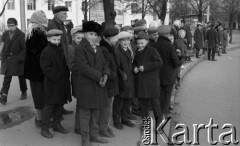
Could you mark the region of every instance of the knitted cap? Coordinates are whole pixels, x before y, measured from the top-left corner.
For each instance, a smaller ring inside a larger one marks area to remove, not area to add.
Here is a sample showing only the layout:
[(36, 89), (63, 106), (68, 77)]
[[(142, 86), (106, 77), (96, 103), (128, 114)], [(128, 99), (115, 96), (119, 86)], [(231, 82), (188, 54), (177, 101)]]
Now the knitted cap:
[(48, 22), (48, 18), (47, 20), (45, 13), (41, 10), (37, 10), (39, 11), (35, 11), (32, 15), (30, 19), (30, 22), (33, 23), (39, 24), (47, 27)]

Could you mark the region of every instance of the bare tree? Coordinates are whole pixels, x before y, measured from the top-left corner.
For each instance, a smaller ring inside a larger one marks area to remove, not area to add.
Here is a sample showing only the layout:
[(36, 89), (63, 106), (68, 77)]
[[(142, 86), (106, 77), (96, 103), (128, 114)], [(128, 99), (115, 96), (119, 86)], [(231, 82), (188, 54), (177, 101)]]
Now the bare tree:
[(188, 15), (191, 15), (191, 10), (189, 4), (187, 3), (183, 0), (171, 0), (172, 6), (171, 10), (170, 8), (170, 13), (174, 18), (174, 19), (178, 18), (182, 18), (184, 21), (185, 19)]
[(91, 8), (99, 3), (104, 2), (102, 0), (92, 1), (92, 2), (89, 0), (85, 0), (81, 3), (85, 3), (81, 6), (83, 6), (82, 10), (84, 15), (84, 20), (82, 21), (86, 22), (88, 20), (87, 16), (89, 16), (87, 14), (88, 12)]
[(0, 18), (2, 16), (5, 10), (7, 4), (9, 0), (7, 0), (4, 5), (2, 10), (0, 14)]
[(148, 3), (152, 9), (157, 15), (160, 20), (164, 23), (165, 17), (166, 17), (167, 9), (167, 4), (168, 0), (147, 0)]
[(114, 25), (115, 22), (116, 12), (114, 9), (114, 0), (103, 0), (104, 14), (105, 22), (105, 26)]
[(205, 13), (207, 8), (209, 5), (210, 0), (186, 0), (187, 3), (190, 4), (190, 5), (193, 9), (197, 15), (198, 17), (198, 19), (201, 23), (203, 19), (203, 14)]

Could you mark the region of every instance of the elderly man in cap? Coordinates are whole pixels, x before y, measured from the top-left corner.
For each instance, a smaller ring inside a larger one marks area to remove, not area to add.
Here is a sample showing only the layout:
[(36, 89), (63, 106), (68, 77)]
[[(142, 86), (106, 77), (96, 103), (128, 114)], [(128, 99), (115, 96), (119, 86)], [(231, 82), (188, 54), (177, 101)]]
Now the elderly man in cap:
[(12, 76), (18, 76), (20, 85), (20, 87), (22, 94), (20, 100), (23, 100), (27, 98), (27, 93), (26, 95), (27, 87), (26, 81), (23, 76), (24, 72), (24, 62), (26, 51), (25, 38), (25, 34), (20, 30), (17, 27), (18, 24), (16, 19), (14, 18), (9, 18), (7, 21), (7, 25), (9, 29), (3, 33), (2, 39), (2, 43), (0, 47), (0, 51), (2, 51), (1, 58), (2, 58), (1, 65), (1, 72), (4, 76), (4, 78), (2, 88), (0, 94), (1, 94), (0, 99), (0, 103), (4, 105), (6, 105), (7, 101), (7, 97), (10, 86), (11, 80), (12, 80)]
[[(60, 30), (64, 33), (61, 36), (61, 40), (60, 42), (63, 48), (64, 53), (65, 57), (66, 58), (67, 58), (68, 48), (70, 43), (68, 39), (67, 34), (64, 23), (67, 21), (67, 16), (68, 8), (64, 6), (57, 6), (53, 8), (53, 12), (54, 16), (53, 20), (52, 20), (48, 23), (47, 30), (56, 29)], [(69, 111), (63, 108), (63, 114), (72, 114), (73, 112), (74, 111)]]
[(106, 88), (106, 84), (109, 76), (110, 75), (107, 63), (106, 63), (102, 52), (100, 47), (96, 44), (96, 40), (100, 34), (101, 29), (101, 25), (93, 21), (89, 21), (84, 23), (83, 24), (83, 32), (85, 37), (75, 49), (74, 56), (74, 60), (76, 64), (74, 70), (77, 70), (76, 75), (74, 72), (72, 79), (76, 81), (74, 88), (74, 95), (78, 100), (78, 105), (80, 117), (80, 129), (82, 140), (82, 146), (89, 146), (91, 145), (90, 141), (100, 143), (108, 143), (108, 140), (104, 139), (99, 136), (99, 115), (100, 109), (106, 108), (108, 105), (108, 96)]
[(156, 48), (161, 56), (163, 61), (163, 65), (160, 70), (159, 73), (161, 93), (160, 96), (160, 102), (163, 114), (165, 115), (163, 116), (167, 116), (170, 114), (169, 111), (170, 102), (171, 94), (172, 90), (176, 80), (176, 68), (181, 65), (177, 55), (176, 51), (173, 45), (169, 39), (168, 38), (170, 34), (171, 28), (171, 27), (167, 25), (163, 25), (159, 27), (158, 32), (159, 30), (158, 48)]
[(154, 47), (155, 48), (159, 47), (157, 46), (157, 42), (159, 37), (158, 28), (156, 27), (149, 27), (147, 31), (148, 32), (150, 39), (149, 37), (149, 42), (150, 46)]

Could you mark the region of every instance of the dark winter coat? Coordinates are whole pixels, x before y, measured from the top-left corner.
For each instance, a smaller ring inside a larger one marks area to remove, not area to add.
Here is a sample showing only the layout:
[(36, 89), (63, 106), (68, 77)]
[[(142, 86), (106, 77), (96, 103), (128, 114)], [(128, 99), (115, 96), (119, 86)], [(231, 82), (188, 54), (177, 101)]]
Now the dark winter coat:
[(61, 22), (58, 18), (54, 17), (48, 24), (47, 30), (56, 29), (58, 29), (64, 32), (63, 33), (61, 36), (61, 40), (60, 42), (63, 47), (64, 51), (64, 55), (67, 56), (67, 51), (69, 43), (70, 45), (67, 34), (66, 29), (63, 22)]
[(43, 82), (44, 78), (44, 76), (42, 70), (40, 66), (40, 56), (43, 50), (47, 45), (48, 43), (45, 32), (44, 32), (38, 28), (36, 28), (32, 30), (32, 34), (31, 37), (26, 40), (26, 54), (25, 61), (24, 76), (31, 81), (38, 82)]
[(219, 30), (217, 33), (218, 37), (218, 45), (222, 47), (223, 47), (224, 35), (223, 30)]
[(194, 33), (194, 39), (195, 43), (194, 46), (197, 50), (199, 50), (203, 48), (203, 35), (200, 29), (197, 28)]
[(144, 68), (144, 72), (139, 71), (136, 75), (135, 73), (135, 81), (136, 97), (141, 98), (148, 98), (159, 97), (160, 95), (160, 82), (158, 73), (163, 63), (161, 57), (156, 49), (147, 45), (144, 50), (140, 51), (136, 51), (136, 55), (133, 64), (133, 68), (136, 67), (138, 67), (139, 68), (142, 64)]
[(114, 52), (114, 47), (110, 46), (107, 42), (102, 39), (100, 43), (101, 49), (104, 56), (105, 60), (108, 65), (110, 73), (106, 86), (108, 93), (108, 97), (112, 97), (118, 95), (119, 91), (118, 82), (117, 65)]
[(163, 36), (160, 36), (158, 40), (158, 49), (157, 49), (159, 53), (162, 58), (163, 62), (163, 66), (161, 68), (159, 72), (159, 76), (161, 85), (172, 85), (175, 83), (176, 77), (176, 69), (179, 65), (180, 67), (180, 62), (177, 55), (176, 51), (173, 45), (169, 39)]
[[(115, 49), (115, 55), (117, 63), (118, 69), (118, 75), (119, 89), (119, 93), (118, 97), (123, 98), (131, 98), (135, 97), (134, 90), (134, 79), (133, 75), (132, 60), (131, 54), (129, 50), (127, 51), (125, 51), (119, 44), (118, 48)], [(123, 77), (125, 73), (127, 76), (127, 80), (124, 80)]]
[(48, 43), (47, 47), (43, 50), (41, 55), (40, 58), (40, 63), (44, 76), (44, 87), (45, 103), (48, 104), (64, 104), (71, 101), (71, 97), (70, 80), (69, 81), (70, 74), (69, 70), (67, 66), (64, 54), (62, 50), (61, 45), (57, 46), (56, 45), (49, 42)]
[(73, 87), (74, 95), (79, 101), (79, 107), (82, 108), (100, 108), (104, 107), (108, 105), (108, 97), (106, 87), (101, 87), (99, 84), (101, 78), (104, 74), (109, 75), (109, 71), (108, 67), (101, 50), (99, 46), (97, 46), (97, 50), (95, 54), (94, 50), (90, 44), (86, 39), (83, 39), (80, 43), (75, 49), (74, 55), (74, 59), (76, 64), (75, 68), (76, 66), (77, 73), (73, 72), (73, 77), (74, 85)]
[(214, 28), (212, 28), (207, 31), (207, 36), (208, 48), (215, 48), (218, 43), (217, 37), (217, 33)]
[(5, 75), (14, 76), (20, 76), (24, 74), (24, 62), (26, 51), (25, 39), (25, 35), (22, 31), (17, 28), (15, 31), (13, 36), (12, 39), (10, 39), (9, 34), (9, 30), (5, 31), (2, 36), (2, 41), (4, 42), (4, 46), (2, 50), (1, 59), (2, 57), (1, 66), (1, 74)]

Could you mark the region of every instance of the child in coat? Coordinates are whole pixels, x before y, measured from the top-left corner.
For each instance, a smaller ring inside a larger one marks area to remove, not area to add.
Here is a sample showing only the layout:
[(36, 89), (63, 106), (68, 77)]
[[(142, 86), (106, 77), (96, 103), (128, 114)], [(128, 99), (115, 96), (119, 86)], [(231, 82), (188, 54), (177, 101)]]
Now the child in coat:
[(69, 132), (63, 128), (60, 122), (61, 122), (62, 116), (62, 109), (64, 104), (68, 102), (71, 102), (71, 96), (70, 85), (69, 76), (70, 78), (69, 70), (67, 66), (64, 54), (63, 49), (60, 43), (62, 31), (57, 29), (52, 29), (47, 32), (47, 34), (48, 44), (44, 50), (43, 51), (40, 57), (40, 65), (44, 75), (44, 86), (45, 104), (43, 109), (42, 118), (42, 126), (41, 135), (44, 137), (49, 138), (53, 138), (53, 136), (49, 131), (49, 127), (50, 119), (52, 118), (53, 127), (52, 125), (54, 131), (59, 132), (65, 134)]

